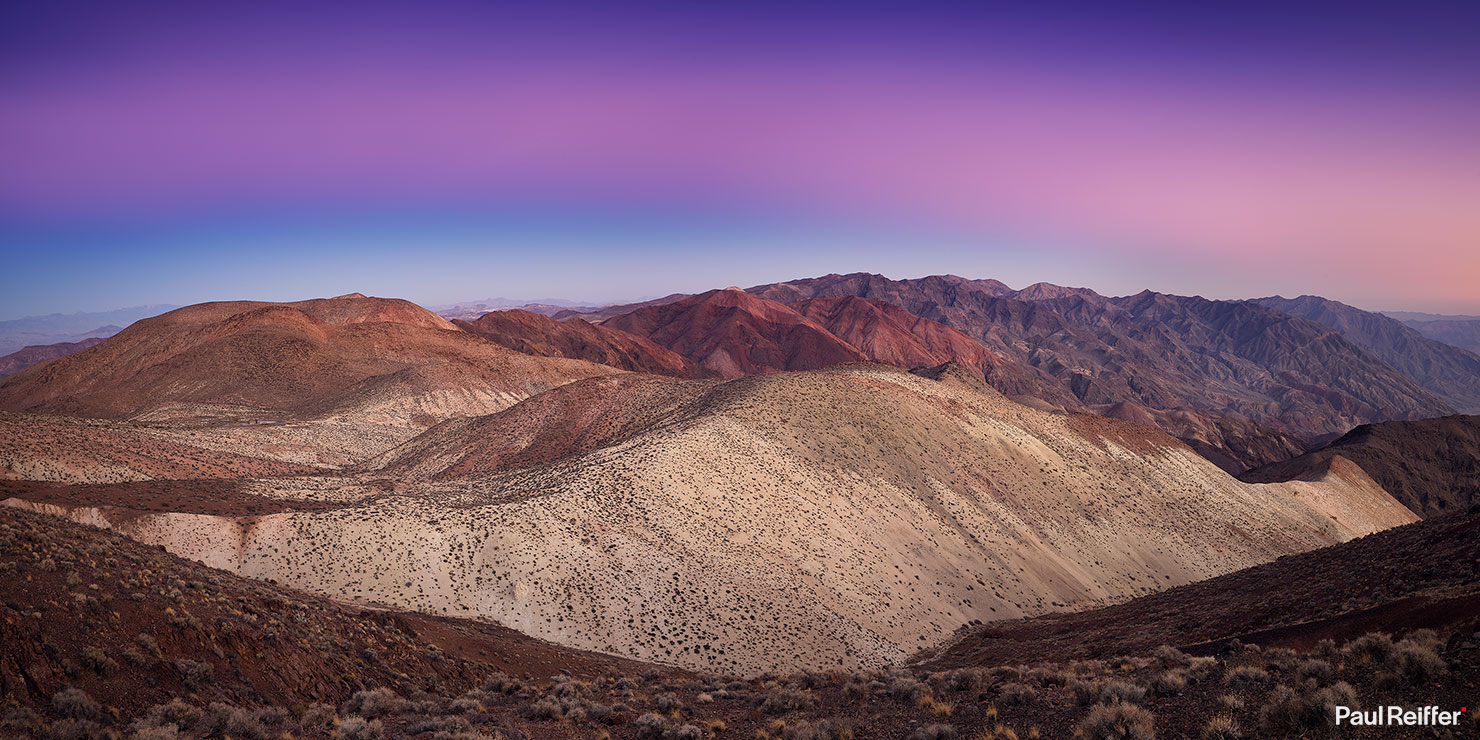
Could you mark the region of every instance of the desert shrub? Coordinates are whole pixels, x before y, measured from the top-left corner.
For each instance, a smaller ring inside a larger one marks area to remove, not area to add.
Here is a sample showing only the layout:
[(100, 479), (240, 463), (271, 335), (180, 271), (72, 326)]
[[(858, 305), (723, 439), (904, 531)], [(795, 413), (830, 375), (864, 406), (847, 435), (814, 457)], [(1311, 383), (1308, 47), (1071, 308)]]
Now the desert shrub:
[(146, 633), (139, 633), (135, 638), (135, 644), (148, 655), (157, 659), (162, 657), (162, 652), (160, 647), (154, 637)]
[(83, 650), (83, 665), (101, 677), (106, 678), (110, 677), (118, 671), (120, 665), (100, 648), (90, 646)]
[(1232, 716), (1224, 714), (1220, 714), (1212, 717), (1204, 726), (1200, 735), (1200, 740), (1242, 740), (1242, 730)]
[(948, 716), (954, 711), (954, 705), (948, 702), (943, 702), (938, 700), (931, 694), (927, 694), (919, 699), (916, 704), (917, 707), (937, 717), (943, 717)]
[(1117, 680), (1109, 680), (1099, 685), (1098, 699), (1101, 704), (1128, 703), (1138, 703), (1144, 699), (1146, 692), (1146, 688), (1132, 682)]
[(1330, 662), (1335, 660), (1340, 657), (1341, 651), (1333, 640), (1329, 639), (1320, 640), (1312, 651), (1312, 655), (1317, 658)]
[(1070, 678), (1070, 674), (1063, 670), (1044, 668), (1034, 669), (1030, 677), (1042, 686), (1047, 687), (1056, 687), (1065, 686)]
[(1276, 687), (1271, 693), (1268, 701), (1260, 710), (1260, 726), (1262, 731), (1274, 735), (1299, 735), (1317, 732), (1332, 726), (1334, 722), (1334, 706), (1339, 705), (1354, 706), (1356, 702), (1355, 692), (1350, 685), (1344, 682), (1338, 682), (1332, 686), (1302, 693), (1287, 686)]
[(1119, 703), (1117, 704), (1096, 706), (1076, 728), (1076, 736), (1088, 740), (1154, 740), (1154, 719), (1151, 713), (1144, 709), (1130, 704)]
[(1363, 635), (1347, 643), (1344, 648), (1344, 652), (1359, 662), (1383, 664), (1389, 662), (1396, 653), (1396, 647), (1388, 635), (1374, 632)]
[(8, 706), (0, 714), (0, 730), (34, 730), (40, 727), (42, 723), (39, 715), (29, 707), (21, 706)]
[(264, 740), (268, 735), (267, 729), (253, 714), (244, 709), (220, 702), (213, 702), (205, 710), (197, 728), (207, 737), (233, 738), (235, 740)]
[(660, 712), (669, 713), (682, 708), (682, 704), (677, 698), (670, 694), (665, 694), (657, 697), (654, 701), (654, 705)]
[(338, 740), (378, 740), (384, 735), (383, 723), (379, 720), (370, 720), (360, 717), (347, 717), (338, 725)]
[(785, 687), (776, 687), (759, 699), (758, 709), (767, 714), (782, 714), (809, 709), (816, 705), (816, 699), (811, 693), (801, 690)]
[(193, 691), (207, 687), (214, 682), (214, 667), (209, 663), (186, 659), (175, 660), (175, 666), (180, 673), (182, 682)]
[(163, 726), (139, 728), (130, 732), (127, 740), (182, 740), (180, 730), (172, 724)]
[(1099, 689), (1097, 682), (1080, 679), (1072, 679), (1066, 683), (1067, 690), (1072, 693), (1077, 704), (1085, 706), (1095, 703), (1098, 699)]
[(334, 707), (323, 703), (316, 703), (308, 706), (299, 719), (299, 729), (306, 734), (323, 733), (332, 727), (337, 717)]
[(1229, 685), (1237, 687), (1245, 687), (1266, 685), (1269, 681), (1269, 674), (1263, 669), (1256, 666), (1246, 666), (1236, 667), (1228, 671), (1224, 679)]
[(67, 687), (54, 694), (50, 703), (51, 711), (56, 715), (63, 718), (99, 721), (106, 720), (109, 716), (100, 704), (91, 698), (86, 692), (74, 687)]
[(1033, 703), (1037, 696), (1036, 690), (1027, 684), (1019, 683), (1007, 683), (1000, 686), (998, 700), (1005, 705), (1027, 705)]
[(523, 683), (502, 672), (494, 672), (483, 681), (483, 689), (487, 691), (512, 695), (523, 689)]
[(347, 715), (356, 715), (366, 718), (374, 718), (403, 713), (410, 709), (410, 702), (397, 694), (392, 689), (381, 687), (375, 689), (356, 691), (341, 708), (341, 713)]
[(1296, 667), (1295, 675), (1298, 682), (1314, 681), (1320, 685), (1329, 682), (1335, 673), (1331, 664), (1323, 660), (1312, 658), (1303, 661)]
[(198, 724), (203, 716), (202, 710), (175, 697), (169, 702), (153, 706), (142, 716), (135, 720), (132, 726), (135, 731), (146, 728), (173, 727), (180, 729), (190, 728)]
[(44, 736), (48, 740), (117, 740), (118, 736), (116, 732), (95, 721), (78, 718), (66, 718), (53, 723)]
[(1410, 642), (1406, 640), (1398, 646), (1392, 662), (1396, 677), (1408, 685), (1415, 686), (1431, 683), (1448, 671), (1447, 662), (1437, 653), (1434, 647), (1428, 644)]
[(930, 687), (926, 684), (908, 676), (903, 676), (893, 680), (888, 687), (888, 694), (908, 703), (916, 703), (923, 697), (930, 694)]
[(918, 728), (908, 736), (908, 740), (955, 740), (958, 736), (957, 730), (952, 725), (944, 724), (932, 724)]
[(1153, 653), (1153, 657), (1159, 661), (1166, 667), (1184, 667), (1190, 665), (1191, 659), (1187, 654), (1172, 646), (1168, 645), (1160, 645)]
[(1425, 628), (1410, 631), (1399, 645), (1401, 647), (1404, 643), (1425, 646), (1437, 651), (1443, 646), (1443, 641), (1434, 630)]
[(977, 691), (982, 685), (984, 676), (982, 671), (978, 669), (957, 669), (942, 674), (940, 684), (943, 689), (958, 692)]
[(648, 713), (637, 718), (632, 724), (637, 740), (663, 740), (668, 729), (668, 721), (660, 715), (652, 713)]
[(1192, 657), (1187, 670), (1188, 676), (1194, 681), (1201, 681), (1209, 679), (1216, 675), (1220, 665), (1217, 659), (1213, 657)]
[(1152, 693), (1159, 696), (1170, 696), (1177, 695), (1185, 690), (1187, 683), (1185, 673), (1181, 671), (1166, 671), (1152, 679), (1149, 687)]
[(1244, 698), (1236, 694), (1224, 694), (1217, 698), (1217, 703), (1220, 708), (1229, 713), (1235, 713), (1243, 710), (1246, 705)]
[(779, 740), (851, 740), (853, 736), (853, 728), (849, 725), (830, 719), (811, 722), (804, 720), (789, 724), (780, 730)]
[(530, 706), (528, 714), (533, 718), (538, 719), (561, 719), (564, 715), (564, 708), (559, 700), (554, 697), (543, 697), (535, 702)]

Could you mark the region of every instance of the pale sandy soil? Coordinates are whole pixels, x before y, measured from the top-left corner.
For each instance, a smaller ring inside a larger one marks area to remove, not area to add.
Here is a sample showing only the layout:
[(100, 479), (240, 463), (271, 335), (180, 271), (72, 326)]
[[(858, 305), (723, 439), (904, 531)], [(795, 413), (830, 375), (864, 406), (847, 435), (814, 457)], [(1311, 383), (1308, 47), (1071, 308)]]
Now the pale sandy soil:
[[(880, 366), (848, 366), (825, 371), (752, 377), (727, 382), (635, 381), (673, 383), (640, 395), (656, 406), (555, 455), (474, 464), (490, 445), (540, 444), (540, 423), (569, 423), (553, 414), (521, 415), (521, 405), (476, 424), (446, 423), (376, 459), (385, 471), (361, 471), (365, 483), (396, 470), (396, 482), (378, 487), (331, 478), (258, 482), (253, 492), (274, 497), (353, 502), (348, 509), (244, 518), (74, 509), (72, 518), (110, 527), (214, 566), (339, 597), (493, 620), (554, 642), (682, 666), (735, 672), (883, 665), (939, 643), (966, 622), (1009, 618), (1123, 600), (1412, 521), (1416, 518), (1354, 466), (1338, 465), (1321, 481), (1255, 485), (1240, 483), (1165, 434), (1128, 423), (1030, 408), (952, 375), (938, 382)], [(595, 404), (628, 381), (606, 379), (554, 391)]]

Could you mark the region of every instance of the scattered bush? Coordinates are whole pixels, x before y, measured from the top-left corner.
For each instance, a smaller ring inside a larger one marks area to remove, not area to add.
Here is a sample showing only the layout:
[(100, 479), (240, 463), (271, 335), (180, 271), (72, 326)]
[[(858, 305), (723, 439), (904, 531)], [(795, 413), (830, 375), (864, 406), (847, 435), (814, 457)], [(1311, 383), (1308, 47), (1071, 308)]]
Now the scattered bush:
[(1410, 686), (1416, 686), (1431, 683), (1448, 671), (1447, 663), (1430, 644), (1410, 642), (1406, 640), (1397, 647), (1393, 662), (1394, 672), (1398, 679)]
[(998, 700), (1005, 705), (1029, 705), (1037, 698), (1037, 692), (1033, 687), (1022, 683), (1007, 683), (1000, 686)]
[(110, 718), (108, 714), (99, 703), (94, 700), (85, 692), (77, 688), (69, 687), (61, 690), (54, 694), (50, 703), (51, 711), (58, 716), (63, 718), (98, 721), (102, 721)]
[(1296, 668), (1295, 675), (1298, 682), (1314, 681), (1318, 684), (1324, 684), (1330, 681), (1334, 674), (1331, 664), (1323, 660), (1311, 658), (1300, 662)]
[(1187, 654), (1172, 646), (1168, 645), (1160, 645), (1153, 653), (1153, 657), (1162, 663), (1163, 667), (1185, 667), (1190, 665), (1192, 659)]
[(48, 740), (117, 740), (117, 733), (95, 721), (77, 718), (66, 718), (53, 723), (44, 737)]
[(379, 740), (383, 735), (383, 723), (379, 720), (370, 720), (360, 717), (347, 717), (338, 725), (338, 740)]
[(1099, 685), (1098, 699), (1101, 704), (1130, 703), (1138, 703), (1144, 699), (1146, 692), (1146, 688), (1131, 682), (1116, 680), (1108, 680)]
[(194, 691), (207, 687), (214, 682), (214, 667), (209, 663), (186, 659), (175, 660), (175, 666), (180, 673), (182, 682), (190, 689)]
[(1302, 694), (1287, 686), (1276, 687), (1271, 693), (1268, 701), (1260, 712), (1260, 726), (1262, 731), (1275, 735), (1297, 735), (1317, 732), (1331, 727), (1334, 722), (1334, 706), (1339, 705), (1356, 706), (1356, 694), (1352, 687), (1343, 681), (1331, 686)]
[(1205, 725), (1200, 735), (1201, 740), (1239, 740), (1243, 737), (1241, 728), (1231, 715), (1220, 714), (1212, 717)]
[(953, 726), (946, 724), (932, 724), (918, 728), (908, 736), (908, 740), (955, 740), (958, 736), (957, 730)]
[(1344, 652), (1359, 662), (1368, 663), (1385, 664), (1392, 660), (1396, 652), (1396, 647), (1388, 635), (1374, 632), (1366, 634), (1347, 643), (1344, 648)]
[(341, 713), (347, 715), (356, 715), (366, 718), (374, 718), (403, 713), (410, 709), (410, 702), (385, 686), (376, 689), (356, 691), (341, 709)]
[(782, 714), (809, 709), (816, 705), (816, 699), (811, 693), (801, 690), (785, 687), (778, 687), (773, 689), (759, 700), (758, 709), (762, 712), (768, 714)]
[(1158, 696), (1171, 696), (1180, 694), (1186, 689), (1187, 681), (1184, 671), (1168, 671), (1159, 675), (1152, 680), (1150, 686), (1151, 691)]
[(1154, 740), (1154, 719), (1151, 713), (1144, 709), (1130, 704), (1119, 703), (1117, 704), (1096, 706), (1077, 727), (1076, 736), (1088, 740)]
[(1236, 694), (1225, 694), (1220, 696), (1217, 700), (1219, 707), (1229, 713), (1235, 713), (1243, 710), (1246, 705), (1244, 698)]
[(1234, 668), (1228, 671), (1224, 679), (1230, 686), (1241, 687), (1263, 686), (1269, 683), (1269, 674), (1263, 669), (1256, 666), (1245, 665)]

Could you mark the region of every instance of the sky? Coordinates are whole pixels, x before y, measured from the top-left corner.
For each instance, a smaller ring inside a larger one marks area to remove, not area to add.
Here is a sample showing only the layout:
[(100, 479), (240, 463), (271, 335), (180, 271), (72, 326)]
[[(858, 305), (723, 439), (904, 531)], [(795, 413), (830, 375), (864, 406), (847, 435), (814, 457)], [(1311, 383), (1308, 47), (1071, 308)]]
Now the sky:
[(288, 300), (358, 291), (436, 304), (494, 296), (612, 301), (861, 270), (905, 278), (946, 272), (1022, 286), (1042, 280), (1124, 295), (1146, 289), (1219, 298), (1316, 293), (1366, 308), (1480, 314), (1480, 3), (1037, 2), (1010, 9), (986, 3), (506, 3), (60, 2), (0, 6), (0, 317), (234, 298)]

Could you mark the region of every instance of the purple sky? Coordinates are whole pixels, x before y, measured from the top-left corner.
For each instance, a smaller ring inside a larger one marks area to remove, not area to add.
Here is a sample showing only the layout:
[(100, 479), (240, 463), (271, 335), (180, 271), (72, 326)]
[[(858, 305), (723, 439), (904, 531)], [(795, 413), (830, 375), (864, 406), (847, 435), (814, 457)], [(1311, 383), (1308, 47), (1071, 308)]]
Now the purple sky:
[(759, 2), (740, 7), (450, 4), (321, 6), (141, 2), (0, 10), (0, 247), (13, 267), (0, 316), (230, 297), (291, 298), (360, 290), (435, 303), (494, 295), (614, 299), (863, 269), (904, 277), (946, 271), (1022, 284), (1042, 279), (1120, 294), (1150, 288), (1223, 298), (1315, 292), (1368, 308), (1480, 313), (1480, 13), (1473, 2), (1369, 6), (1145, 5), (1112, 13), (1091, 3), (1047, 5), (1009, 15), (927, 5), (856, 5), (846, 13)]

